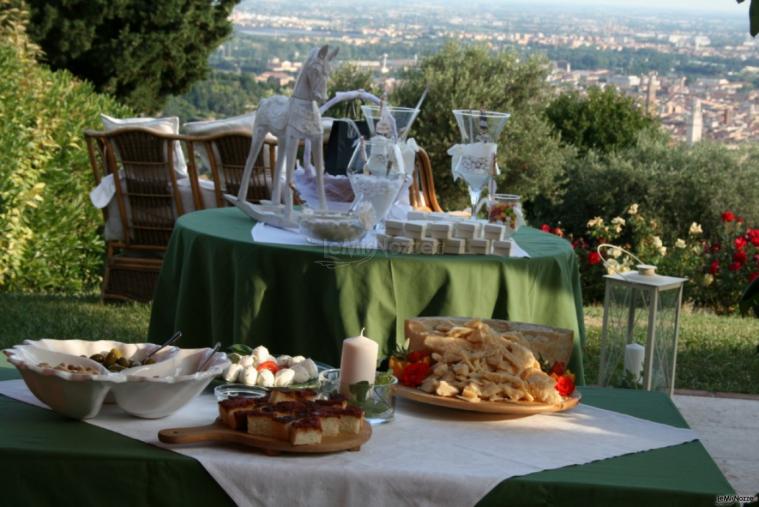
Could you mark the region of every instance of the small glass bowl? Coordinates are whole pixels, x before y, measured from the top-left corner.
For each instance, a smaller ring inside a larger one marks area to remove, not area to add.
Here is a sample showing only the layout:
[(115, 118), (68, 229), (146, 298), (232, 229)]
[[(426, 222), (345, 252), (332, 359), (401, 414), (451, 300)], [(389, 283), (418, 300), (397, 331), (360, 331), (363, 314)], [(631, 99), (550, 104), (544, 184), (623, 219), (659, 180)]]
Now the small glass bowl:
[[(398, 381), (396, 377), (391, 376), (391, 382), (384, 384), (374, 385), (367, 391), (366, 398), (360, 401), (354, 398), (348, 397), (349, 403), (358, 407), (364, 410), (366, 420), (373, 425), (381, 424), (389, 422), (394, 418), (395, 406), (395, 391), (394, 387)], [(340, 369), (330, 369), (320, 373), (319, 377), (320, 391), (324, 396), (328, 396), (334, 393), (338, 393), (340, 386)], [(377, 372), (378, 375), (385, 373)]]
[(487, 202), (488, 216), (489, 223), (500, 223), (507, 227), (507, 236), (510, 237), (524, 224), (524, 216), (521, 203), (521, 198), (519, 195), (505, 194), (494, 194), (488, 198)]
[(356, 213), (350, 213), (326, 211), (319, 211), (311, 213), (304, 213), (301, 217), (299, 223), (300, 232), (311, 242), (319, 244), (326, 243), (339, 244), (357, 241), (363, 238), (369, 229)]
[(263, 388), (255, 386), (249, 386), (242, 384), (222, 384), (214, 387), (214, 394), (218, 402), (235, 397), (258, 398), (266, 397), (267, 390)]

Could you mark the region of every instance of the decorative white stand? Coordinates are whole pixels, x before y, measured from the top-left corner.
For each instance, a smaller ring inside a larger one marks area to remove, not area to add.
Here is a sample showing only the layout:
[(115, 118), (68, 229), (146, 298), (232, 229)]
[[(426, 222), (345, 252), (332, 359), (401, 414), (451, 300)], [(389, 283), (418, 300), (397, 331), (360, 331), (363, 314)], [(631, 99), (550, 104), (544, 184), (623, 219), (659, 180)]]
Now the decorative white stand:
[[(319, 49), (313, 49), (297, 78), (292, 97), (274, 96), (261, 101), (255, 117), (251, 147), (245, 166), (237, 197), (225, 193), (225, 198), (253, 219), (281, 227), (297, 227), (297, 218), (293, 216), (293, 197), (291, 187), (297, 152), (300, 140), (304, 139), (310, 142), (315, 155), (320, 208), (326, 209), (323, 175), (324, 171), (323, 136), (320, 113), (317, 103), (326, 100), (328, 78), (331, 71), (331, 63), (340, 48), (330, 51), (329, 46), (325, 45)], [(267, 132), (275, 135), (280, 142), (274, 177), (271, 203), (256, 205), (246, 201), (254, 164), (264, 143)], [(282, 188), (285, 184), (284, 203), (282, 207)]]

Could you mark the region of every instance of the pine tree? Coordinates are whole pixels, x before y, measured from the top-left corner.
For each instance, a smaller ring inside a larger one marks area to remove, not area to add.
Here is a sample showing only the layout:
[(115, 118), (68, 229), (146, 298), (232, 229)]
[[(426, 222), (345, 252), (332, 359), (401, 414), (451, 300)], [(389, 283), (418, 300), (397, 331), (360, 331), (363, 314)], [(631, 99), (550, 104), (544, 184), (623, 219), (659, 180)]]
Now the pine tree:
[(140, 111), (150, 112), (160, 109), (166, 96), (186, 92), (192, 83), (207, 76), (209, 55), (232, 31), (228, 17), (238, 0), (28, 0), (31, 16), (28, 32), (44, 51), (43, 60), (54, 69), (65, 69), (93, 83), (97, 90), (111, 94)]

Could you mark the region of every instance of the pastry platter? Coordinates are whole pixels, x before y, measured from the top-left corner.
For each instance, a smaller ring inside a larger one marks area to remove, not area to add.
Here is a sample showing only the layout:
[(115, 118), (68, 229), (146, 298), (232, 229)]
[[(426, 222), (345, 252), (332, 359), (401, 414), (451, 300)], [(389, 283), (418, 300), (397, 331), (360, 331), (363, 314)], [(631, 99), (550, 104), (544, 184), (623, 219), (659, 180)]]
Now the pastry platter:
[(570, 396), (565, 398), (561, 403), (551, 404), (532, 402), (517, 402), (505, 400), (495, 401), (481, 401), (475, 403), (451, 397), (445, 397), (426, 393), (418, 389), (405, 386), (398, 385), (395, 392), (397, 396), (410, 400), (421, 403), (460, 410), (494, 414), (499, 414), (515, 416), (528, 416), (542, 413), (559, 412), (568, 410), (577, 406), (581, 399), (580, 391), (576, 391)]
[(390, 358), (390, 365), (403, 384), (396, 387), (396, 395), (416, 402), (464, 411), (518, 417), (569, 410), (580, 402), (581, 394), (575, 390), (575, 377), (566, 367), (572, 353), (573, 339), (571, 331), (543, 326), (492, 319), (472, 319), (457, 317), (421, 317), (405, 321), (405, 334), (409, 341), (407, 352), (402, 351)]
[(225, 426), (220, 420), (216, 420), (213, 424), (204, 426), (166, 429), (160, 431), (158, 437), (161, 442), (171, 444), (186, 444), (211, 442), (226, 443), (233, 443), (261, 449), (267, 454), (274, 455), (281, 453), (295, 453), (318, 454), (346, 451), (359, 451), (362, 445), (371, 438), (372, 431), (371, 425), (364, 419), (358, 434), (347, 434), (343, 433), (330, 437), (324, 437), (321, 443), (310, 445), (294, 445), (287, 441), (268, 437), (252, 435), (248, 433), (234, 430)]

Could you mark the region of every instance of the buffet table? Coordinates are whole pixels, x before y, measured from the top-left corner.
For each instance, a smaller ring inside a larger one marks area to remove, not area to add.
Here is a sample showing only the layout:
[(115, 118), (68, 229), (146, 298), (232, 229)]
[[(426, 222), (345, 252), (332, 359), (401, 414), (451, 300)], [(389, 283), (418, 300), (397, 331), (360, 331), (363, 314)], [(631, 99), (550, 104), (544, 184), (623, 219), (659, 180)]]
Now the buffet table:
[(397, 337), (403, 338), (404, 319), (419, 316), (450, 315), (506, 319), (571, 329), (576, 341), (570, 367), (583, 383), (582, 354), (584, 331), (578, 261), (568, 241), (525, 226), (514, 237), (531, 258), (511, 258), (492, 256), (429, 256), (392, 254), (375, 250), (347, 251), (305, 246), (289, 246), (254, 243), (250, 232), (255, 223), (235, 208), (219, 208), (187, 214), (178, 219), (163, 264), (153, 302), (149, 340), (158, 343), (178, 329), (184, 333), (181, 346), (207, 346), (215, 342), (261, 344), (278, 353), (294, 351), (330, 364), (339, 364), (341, 341), (366, 327), (366, 335), (381, 343), (380, 356), (393, 351)]
[[(0, 396), (0, 470), (4, 485), (3, 500), (9, 505), (68, 504), (74, 499), (81, 505), (231, 505), (231, 500), (196, 460), (177, 453), (149, 445), (83, 422), (64, 419), (50, 411)], [(563, 506), (586, 505), (714, 505), (716, 495), (733, 494), (732, 489), (701, 444), (694, 441), (685, 444), (512, 478), (502, 482), (481, 500), (477, 505), (552, 505)], [(584, 403), (679, 427), (686, 427), (685, 422), (669, 399), (663, 394), (587, 387), (582, 389)], [(0, 380), (18, 377), (14, 369), (0, 367)], [(394, 432), (394, 425), (390, 424), (375, 428), (377, 432)], [(396, 435), (392, 440), (404, 445), (402, 435)], [(255, 452), (230, 447), (228, 452)]]

